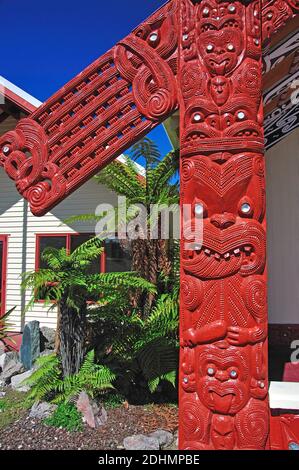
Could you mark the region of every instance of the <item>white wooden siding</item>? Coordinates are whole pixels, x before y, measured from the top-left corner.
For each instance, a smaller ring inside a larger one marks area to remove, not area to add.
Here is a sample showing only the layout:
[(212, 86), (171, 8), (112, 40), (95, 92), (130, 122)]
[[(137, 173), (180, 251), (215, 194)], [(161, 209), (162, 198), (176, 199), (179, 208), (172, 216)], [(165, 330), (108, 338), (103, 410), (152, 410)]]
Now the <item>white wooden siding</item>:
[(15, 324), (14, 330), (21, 331), (25, 323), (37, 318), (43, 326), (55, 327), (56, 321), (56, 310), (49, 312), (47, 307), (40, 303), (36, 303), (33, 308), (24, 315), (24, 309), (30, 297), (30, 291), (23, 295), (20, 290), (21, 272), (34, 270), (35, 266), (36, 235), (50, 233), (94, 232), (95, 223), (76, 223), (69, 225), (63, 223), (69, 216), (88, 213), (94, 213), (98, 204), (103, 203), (116, 204), (117, 196), (92, 180), (88, 182), (45, 216), (39, 218), (32, 215), (29, 210), (26, 202), (20, 196), (16, 190), (14, 184), (0, 167), (0, 234), (9, 234), (8, 241), (6, 299), (6, 310), (16, 306), (16, 310), (10, 320)]
[(267, 173), (267, 220), (268, 228), (267, 232), (268, 242), (268, 283), (269, 317), (270, 323), (299, 324), (299, 318), (299, 129), (296, 129), (286, 138), (266, 153)]

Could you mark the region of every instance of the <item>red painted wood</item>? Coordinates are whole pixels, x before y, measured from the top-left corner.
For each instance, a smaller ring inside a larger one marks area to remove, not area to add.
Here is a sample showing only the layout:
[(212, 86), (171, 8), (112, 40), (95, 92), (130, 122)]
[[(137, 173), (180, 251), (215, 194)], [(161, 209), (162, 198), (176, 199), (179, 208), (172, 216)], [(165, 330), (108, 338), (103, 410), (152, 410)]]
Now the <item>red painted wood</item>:
[(270, 437), (270, 442), (271, 450), (298, 450), (299, 442), (299, 415), (294, 414), (283, 411), (279, 414), (279, 409), (275, 416), (271, 416)]
[(262, 34), (264, 46), (276, 32), (283, 28), (288, 21), (299, 13), (299, 0), (262, 0)]
[(73, 79), (28, 118), (21, 120), (14, 131), (6, 133), (0, 140), (0, 164), (15, 182), (18, 190), (29, 202), (32, 213), (41, 216), (83, 184), (101, 169), (176, 110), (178, 105), (175, 75), (177, 68), (177, 42), (176, 1), (166, 4), (119, 43)]
[[(266, 249), (263, 119), (261, 95), (262, 86), (260, 1), (252, 1), (246, 7), (240, 2), (229, 2), (181, 0), (180, 19), (180, 42), (179, 61), (181, 134), (181, 203), (193, 206), (191, 220), (182, 218), (183, 233), (181, 249), (181, 340), (180, 381), (180, 449), (262, 449), (267, 446), (269, 429), (267, 362)], [(203, 246), (194, 243), (195, 234), (196, 208), (203, 209)]]
[[(0, 166), (4, 167), (9, 177), (13, 179), (20, 194), (29, 201), (32, 213), (39, 216), (44, 214), (83, 184), (101, 169), (170, 115), (178, 108), (177, 83), (178, 18), (177, 11), (180, 0), (173, 0), (168, 2), (123, 40), (89, 66), (44, 103), (27, 118), (21, 120), (14, 131), (6, 133), (0, 140)], [(263, 0), (264, 38), (265, 43), (283, 24), (297, 12), (297, 0)]]

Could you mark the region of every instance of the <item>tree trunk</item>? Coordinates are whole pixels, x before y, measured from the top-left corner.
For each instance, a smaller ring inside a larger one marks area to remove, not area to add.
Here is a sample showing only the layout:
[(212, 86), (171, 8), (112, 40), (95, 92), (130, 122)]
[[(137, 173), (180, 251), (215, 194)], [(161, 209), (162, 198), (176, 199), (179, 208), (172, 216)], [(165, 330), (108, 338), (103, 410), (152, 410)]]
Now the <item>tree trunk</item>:
[[(151, 240), (150, 238), (146, 240), (141, 239), (134, 240), (131, 245), (132, 251), (132, 270), (138, 272), (139, 275), (158, 287), (159, 291), (158, 280), (158, 276), (159, 272), (163, 272), (166, 276), (170, 274), (171, 270), (171, 263), (168, 251), (168, 245), (165, 240), (158, 239)], [(134, 293), (134, 305), (138, 305), (143, 314), (144, 318), (148, 316), (151, 310), (155, 296), (156, 295), (145, 292), (141, 293)]]
[(63, 372), (63, 376), (66, 377), (74, 374), (78, 372), (83, 362), (86, 352), (87, 321), (86, 318), (86, 305), (82, 306), (79, 313), (73, 309), (69, 308), (63, 300), (60, 303), (61, 320), (60, 335), (60, 350)]
[(58, 302), (57, 309), (57, 320), (55, 337), (55, 341), (54, 352), (57, 354), (59, 354), (60, 350), (60, 338), (61, 320), (61, 310), (60, 305)]

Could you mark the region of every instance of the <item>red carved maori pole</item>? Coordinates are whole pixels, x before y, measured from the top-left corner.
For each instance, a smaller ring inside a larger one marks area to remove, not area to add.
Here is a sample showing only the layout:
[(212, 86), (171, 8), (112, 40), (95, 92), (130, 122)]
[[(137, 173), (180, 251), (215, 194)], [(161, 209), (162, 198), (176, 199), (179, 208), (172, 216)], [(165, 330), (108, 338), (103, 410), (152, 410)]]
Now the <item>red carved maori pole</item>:
[[(201, 1), (181, 0), (180, 11), (180, 39), (179, 62), (181, 138), (181, 203), (192, 205), (192, 218), (182, 222), (183, 232), (181, 251), (181, 344), (180, 379), (180, 449), (263, 449), (268, 445), (269, 419), (267, 369), (266, 251), (263, 116), (261, 95), (262, 89), (261, 39), (261, 2), (252, 2), (205, 0)], [(203, 245), (194, 243), (195, 218), (203, 216)]]

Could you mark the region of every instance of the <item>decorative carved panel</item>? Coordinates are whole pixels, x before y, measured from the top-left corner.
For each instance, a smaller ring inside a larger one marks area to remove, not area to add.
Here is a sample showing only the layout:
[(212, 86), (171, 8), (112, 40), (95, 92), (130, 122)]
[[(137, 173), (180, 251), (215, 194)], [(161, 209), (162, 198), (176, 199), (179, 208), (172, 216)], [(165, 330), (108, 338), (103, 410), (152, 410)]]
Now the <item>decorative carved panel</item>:
[(29, 202), (32, 213), (36, 215), (42, 215), (79, 187), (136, 141), (142, 137), (177, 109), (177, 87), (175, 77), (177, 69), (177, 23), (176, 19), (177, 3), (173, 1), (166, 4), (137, 28), (133, 32), (68, 83), (29, 117), (20, 121), (15, 130), (4, 135), (0, 140), (0, 164), (15, 182), (18, 190)]

